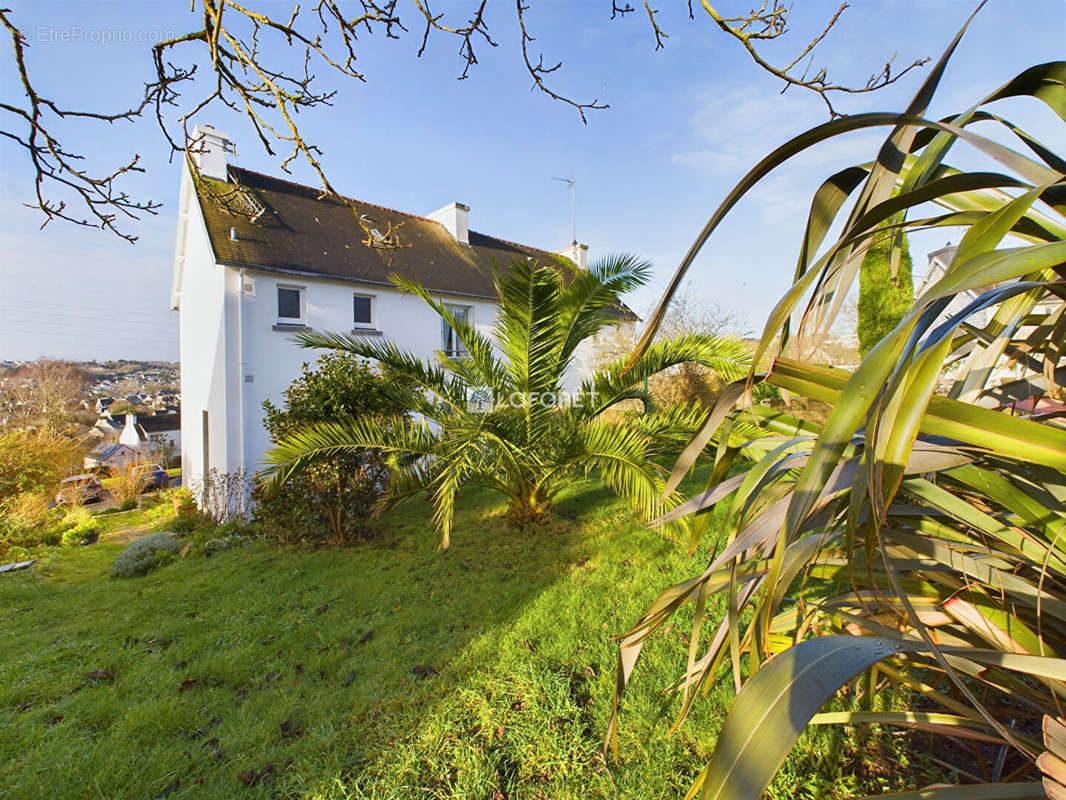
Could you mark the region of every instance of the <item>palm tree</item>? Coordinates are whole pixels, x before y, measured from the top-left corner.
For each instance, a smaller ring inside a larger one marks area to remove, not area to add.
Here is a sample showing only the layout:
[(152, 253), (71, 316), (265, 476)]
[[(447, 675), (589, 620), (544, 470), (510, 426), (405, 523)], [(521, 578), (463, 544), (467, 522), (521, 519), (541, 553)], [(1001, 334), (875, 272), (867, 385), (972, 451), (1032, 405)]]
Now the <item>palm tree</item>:
[[(653, 344), (629, 371), (624, 359), (604, 366), (583, 382), (575, 397), (562, 398), (563, 377), (581, 343), (618, 322), (619, 296), (647, 283), (650, 265), (632, 255), (604, 258), (582, 271), (568, 262), (514, 262), (505, 274), (494, 270), (499, 309), (492, 339), (455, 314), (420, 284), (394, 276), (395, 285), (422, 298), (454, 332), (462, 347), (452, 352), (438, 351), (436, 363), (427, 363), (389, 343), (335, 333), (303, 332), (294, 339), (304, 347), (337, 349), (378, 362), (394, 379), (409, 414), (385, 419), (355, 418), (308, 426), (285, 439), (268, 453), (262, 479), (276, 486), (312, 462), (354, 449), (375, 448), (387, 453), (393, 468), (392, 481), (379, 510), (428, 491), (435, 508), (434, 522), (442, 536), (442, 549), (449, 546), (456, 493), (462, 486), (475, 485), (495, 490), (508, 498), (510, 519), (519, 524), (551, 519), (552, 503), (561, 491), (582, 476), (594, 476), (650, 516), (663, 509), (663, 470), (657, 460), (687, 440), (700, 424), (700, 410), (675, 408), (656, 411), (644, 385), (645, 379), (681, 363), (696, 362), (734, 381), (751, 366), (750, 355), (741, 341), (726, 337), (691, 335)], [(644, 413), (604, 414), (625, 400), (641, 401)], [(470, 400), (475, 390), (487, 401), (484, 406)]]

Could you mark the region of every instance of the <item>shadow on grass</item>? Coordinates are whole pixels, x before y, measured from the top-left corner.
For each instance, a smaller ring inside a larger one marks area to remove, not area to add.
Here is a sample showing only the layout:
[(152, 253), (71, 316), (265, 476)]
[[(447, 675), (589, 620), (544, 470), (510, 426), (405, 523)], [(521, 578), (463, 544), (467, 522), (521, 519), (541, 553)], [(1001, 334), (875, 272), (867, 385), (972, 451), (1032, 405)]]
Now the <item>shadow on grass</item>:
[[(291, 551), (259, 546), (176, 562), (142, 579), (111, 581), (102, 576), (106, 566), (87, 549), (62, 554), (62, 559), (86, 559), (101, 570), (100, 578), (71, 584), (37, 578), (16, 579), (3, 587), (0, 622), (0, 785), (41, 796), (190, 797), (274, 796), (284, 784), (288, 796), (319, 796), (324, 777), (341, 797), (367, 764), (381, 759), (439, 704), (455, 701), (471, 673), (491, 667), (491, 653), (464, 654), (474, 640), (488, 642), (511, 627), (537, 597), (590, 556), (586, 527), (604, 514), (619, 513), (608, 492), (589, 489), (566, 499), (554, 524), (517, 531), (505, 522), (503, 504), (483, 493), (472, 493), (460, 502), (452, 549), (440, 554), (427, 508), (409, 508), (378, 521), (379, 538), (351, 550)], [(530, 653), (512, 642), (507, 648)]]

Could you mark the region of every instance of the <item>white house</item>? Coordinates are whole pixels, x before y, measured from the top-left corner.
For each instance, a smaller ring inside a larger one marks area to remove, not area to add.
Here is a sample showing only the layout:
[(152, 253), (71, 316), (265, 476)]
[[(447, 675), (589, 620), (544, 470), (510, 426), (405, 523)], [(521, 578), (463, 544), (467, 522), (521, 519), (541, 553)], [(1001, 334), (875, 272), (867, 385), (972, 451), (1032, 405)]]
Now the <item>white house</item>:
[[(228, 163), (235, 149), (229, 137), (210, 127), (198, 126), (182, 173), (171, 304), (180, 314), (182, 466), (187, 483), (202, 480), (209, 470), (254, 472), (271, 443), (262, 423), (262, 401), (280, 403), (284, 389), (317, 354), (297, 347), (291, 340), (292, 332), (310, 328), (386, 338), (419, 357), (431, 359), (438, 350), (453, 350), (458, 346), (450, 329), (420, 299), (400, 292), (387, 278), (394, 273), (417, 280), (488, 334), (498, 311), (492, 281), (493, 263), (504, 267), (518, 259), (548, 261), (558, 255), (471, 231), (468, 207), (456, 202), (423, 217), (358, 201), (322, 197), (321, 190), (252, 172)], [(577, 388), (596, 346), (590, 342), (579, 354), (567, 379), (568, 389)], [(561, 254), (585, 268), (588, 247), (576, 243)], [(637, 317), (622, 308), (618, 324), (631, 328)], [(389, 232), (396, 232), (399, 247), (381, 247)]]
[[(973, 397), (974, 402), (994, 408), (999, 404), (1014, 405), (1009, 397), (994, 390), (997, 386), (1010, 384), (1021, 380), (1029, 371), (1038, 373), (1042, 372), (1042, 365), (1033, 360), (1029, 365), (1010, 359), (999, 361), (986, 377), (986, 386), (990, 388), (983, 397)], [(949, 242), (945, 247), (928, 254), (928, 268), (917, 288), (916, 295), (920, 296), (944, 276), (954, 260), (958, 248)], [(979, 297), (977, 292), (967, 291), (955, 296), (938, 318), (934, 326), (954, 317)], [(983, 328), (991, 321), (1000, 305), (993, 305), (970, 315), (966, 320), (968, 324), (976, 328)], [(1046, 317), (1055, 311), (1054, 296), (1046, 295), (1044, 299), (1033, 307), (1030, 317)], [(1027, 324), (1019, 328), (1016, 335), (1027, 336), (1035, 331), (1035, 325)], [(941, 382), (945, 387), (951, 383), (951, 376), (945, 375)], [(971, 352), (977, 344), (972, 341), (965, 352)]]

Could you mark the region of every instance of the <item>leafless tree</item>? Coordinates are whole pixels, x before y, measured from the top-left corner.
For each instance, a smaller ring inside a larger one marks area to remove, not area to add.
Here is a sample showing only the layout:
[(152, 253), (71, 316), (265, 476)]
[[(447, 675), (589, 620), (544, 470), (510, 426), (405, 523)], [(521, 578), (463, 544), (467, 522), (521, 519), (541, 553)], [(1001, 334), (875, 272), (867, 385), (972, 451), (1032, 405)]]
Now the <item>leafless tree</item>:
[[(740, 318), (733, 312), (696, 292), (689, 283), (672, 300), (668, 311), (656, 335), (657, 340), (678, 338), (687, 334), (726, 335), (745, 335), (749, 334)], [(664, 405), (679, 404), (689, 406), (697, 404), (710, 405), (720, 389), (718, 377), (709, 370), (695, 363), (684, 363), (669, 371), (660, 375), (649, 388), (658, 403)]]
[[(296, 121), (302, 111), (331, 105), (337, 91), (318, 88), (314, 69), (321, 67), (362, 82), (367, 78), (356, 66), (359, 36), (379, 35), (395, 40), (408, 33), (408, 13), (421, 38), (420, 57), (432, 34), (458, 39), (462, 81), (477, 63), (479, 48), (496, 46), (486, 19), (487, 0), (471, 0), (467, 13), (451, 12), (454, 23), (431, 9), (430, 0), (409, 0), (401, 20), (400, 0), (314, 0), (305, 8), (296, 3), (288, 17), (273, 17), (271, 5), (237, 0), (188, 0), (193, 23), (189, 30), (152, 45), (154, 70), (137, 102), (119, 110), (81, 109), (67, 106), (39, 88), (27, 65), (28, 31), (37, 19), (16, 19), (10, 9), (0, 9), (0, 19), (10, 38), (14, 68), (23, 96), (19, 101), (0, 102), (0, 135), (25, 151), (34, 173), (32, 207), (41, 210), (46, 224), (54, 219), (107, 230), (133, 243), (137, 238), (124, 225), (144, 214), (156, 214), (161, 204), (153, 200), (133, 198), (121, 186), (123, 176), (145, 170), (138, 155), (98, 173), (85, 165), (86, 149), (61, 144), (64, 121), (121, 124), (147, 115), (154, 117), (175, 154), (187, 150), (189, 124), (199, 113), (220, 105), (246, 115), (268, 155), (283, 150), (282, 170), (300, 158), (318, 175), (324, 194), (340, 199), (326, 176), (319, 147), (304, 138)], [(830, 80), (825, 68), (813, 68), (814, 50), (822, 43), (848, 6), (842, 3), (820, 32), (788, 62), (775, 64), (760, 50), (764, 44), (787, 35), (793, 9), (779, 0), (766, 0), (743, 16), (728, 16), (707, 0), (698, 0), (701, 11), (759, 65), (790, 87), (813, 91), (823, 99), (831, 115), (839, 114), (831, 101), (835, 95), (870, 92), (889, 85), (928, 59), (920, 59), (895, 73), (892, 58), (864, 82), (853, 86)], [(516, 0), (512, 8), (520, 31), (519, 53), (535, 89), (575, 109), (584, 122), (587, 112), (608, 108), (605, 102), (575, 99), (554, 89), (552, 79), (562, 66), (562, 61), (545, 61), (529, 22), (534, 0)], [(658, 51), (669, 37), (648, 0), (643, 0), (643, 12)], [(376, 235), (360, 220), (367, 233), (366, 245), (386, 248), (400, 245), (395, 229)], [(636, 10), (629, 2), (610, 1), (609, 20), (623, 19)], [(303, 68), (295, 73), (283, 66), (293, 50), (302, 56)], [(687, 0), (688, 18), (697, 18), (692, 0)]]
[(729, 334), (745, 336), (750, 333), (741, 319), (736, 313), (701, 295), (689, 283), (684, 286), (672, 300), (667, 314), (657, 333), (657, 338), (662, 339), (674, 338), (690, 333), (714, 335), (724, 335)]
[[(745, 336), (749, 333), (740, 317), (733, 312), (699, 294), (690, 284), (686, 284), (674, 298), (655, 336), (656, 341), (678, 338), (687, 334), (726, 335)], [(659, 405), (709, 403), (715, 396), (718, 389), (718, 380), (710, 371), (698, 364), (686, 363), (666, 371), (652, 380), (649, 385), (652, 396)], [(637, 341), (627, 327), (620, 326), (602, 337), (597, 346), (595, 365), (601, 367), (630, 356)]]
[(7, 427), (39, 426), (50, 436), (57, 436), (80, 408), (85, 395), (86, 377), (82, 370), (70, 362), (51, 360), (40, 360), (24, 366), (4, 381), (3, 391), (4, 399), (0, 403), (7, 413)]

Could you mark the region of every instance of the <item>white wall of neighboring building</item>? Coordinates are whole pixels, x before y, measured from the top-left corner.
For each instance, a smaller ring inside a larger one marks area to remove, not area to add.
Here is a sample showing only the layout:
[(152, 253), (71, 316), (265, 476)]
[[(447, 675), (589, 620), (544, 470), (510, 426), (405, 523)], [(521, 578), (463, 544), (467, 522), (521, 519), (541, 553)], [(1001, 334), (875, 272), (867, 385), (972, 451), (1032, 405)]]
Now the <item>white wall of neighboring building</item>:
[(562, 384), (564, 393), (573, 394), (579, 390), (583, 381), (598, 368), (619, 357), (636, 343), (635, 324), (632, 320), (621, 320), (615, 325), (603, 328), (597, 334), (582, 341), (575, 350), (574, 357), (564, 374)]

